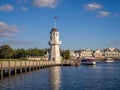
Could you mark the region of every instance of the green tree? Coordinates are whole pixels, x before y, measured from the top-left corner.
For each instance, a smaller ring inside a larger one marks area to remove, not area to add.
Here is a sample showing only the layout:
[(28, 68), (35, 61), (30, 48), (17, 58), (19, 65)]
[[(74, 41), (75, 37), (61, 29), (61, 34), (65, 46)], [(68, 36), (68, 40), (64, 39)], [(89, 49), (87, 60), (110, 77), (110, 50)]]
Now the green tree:
[(27, 56), (26, 51), (25, 49), (21, 48), (16, 50), (15, 51), (14, 58), (18, 58), (25, 57)]
[(3, 59), (12, 58), (13, 57), (14, 51), (9, 45), (2, 45), (0, 48), (0, 58), (5, 58)]
[(31, 50), (31, 55), (34, 56), (39, 56), (39, 49), (38, 48), (34, 48), (32, 49)]
[(69, 60), (70, 58), (70, 51), (68, 50), (61, 50), (61, 55), (63, 59)]

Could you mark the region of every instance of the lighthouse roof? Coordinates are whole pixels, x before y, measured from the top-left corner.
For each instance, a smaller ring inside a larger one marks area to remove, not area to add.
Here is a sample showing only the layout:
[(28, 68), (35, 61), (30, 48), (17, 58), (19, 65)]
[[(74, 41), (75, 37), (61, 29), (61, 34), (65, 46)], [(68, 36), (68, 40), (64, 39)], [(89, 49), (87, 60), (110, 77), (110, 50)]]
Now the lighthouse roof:
[(58, 32), (57, 28), (53, 28), (52, 27), (51, 32)]

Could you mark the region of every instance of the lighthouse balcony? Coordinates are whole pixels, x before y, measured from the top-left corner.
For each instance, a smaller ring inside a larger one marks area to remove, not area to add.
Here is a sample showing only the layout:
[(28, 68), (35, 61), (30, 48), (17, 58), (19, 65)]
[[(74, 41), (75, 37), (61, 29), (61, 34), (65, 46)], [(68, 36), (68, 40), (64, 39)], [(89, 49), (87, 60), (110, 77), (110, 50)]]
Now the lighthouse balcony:
[(53, 45), (51, 44), (55, 44), (60, 45), (61, 43), (61, 41), (49, 41), (48, 44)]

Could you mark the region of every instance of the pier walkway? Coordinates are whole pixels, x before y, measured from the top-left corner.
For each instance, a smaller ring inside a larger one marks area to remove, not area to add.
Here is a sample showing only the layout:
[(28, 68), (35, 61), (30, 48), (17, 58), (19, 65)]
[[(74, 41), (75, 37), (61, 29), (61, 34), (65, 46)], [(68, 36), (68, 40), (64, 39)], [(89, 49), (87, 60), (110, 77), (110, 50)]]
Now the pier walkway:
[(3, 60), (5, 61), (0, 61), (0, 78), (2, 78), (6, 76), (16, 75), (17, 74), (26, 72), (30, 71), (34, 71), (35, 70), (44, 68), (48, 67), (53, 66), (55, 65), (54, 61), (47, 61), (33, 60), (23, 60), (13, 61), (15, 60), (11, 61), (7, 61)]
[[(8, 76), (19, 74), (27, 72), (36, 70), (46, 68), (47, 67), (56, 66), (57, 64), (56, 65), (54, 61), (40, 60), (2, 60), (4, 61), (0, 61), (0, 78), (2, 78)], [(58, 66), (79, 66), (80, 65), (80, 61), (78, 60), (64, 60), (66, 61), (62, 61), (62, 63)]]

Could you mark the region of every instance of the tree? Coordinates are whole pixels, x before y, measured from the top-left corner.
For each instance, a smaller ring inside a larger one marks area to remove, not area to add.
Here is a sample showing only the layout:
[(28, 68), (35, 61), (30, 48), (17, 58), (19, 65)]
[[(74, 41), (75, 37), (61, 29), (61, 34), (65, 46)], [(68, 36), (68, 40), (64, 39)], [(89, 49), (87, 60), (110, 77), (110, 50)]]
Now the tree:
[(70, 51), (68, 50), (61, 50), (61, 56), (64, 58), (62, 59), (66, 59), (69, 60), (70, 58)]
[(20, 49), (15, 50), (14, 58), (17, 58), (26, 57), (26, 51), (24, 49), (20, 48)]
[(9, 45), (2, 45), (0, 48), (0, 58), (5, 58), (3, 59), (12, 58), (13, 57), (14, 51)]
[(31, 49), (31, 56), (39, 56), (39, 49), (35, 48)]

